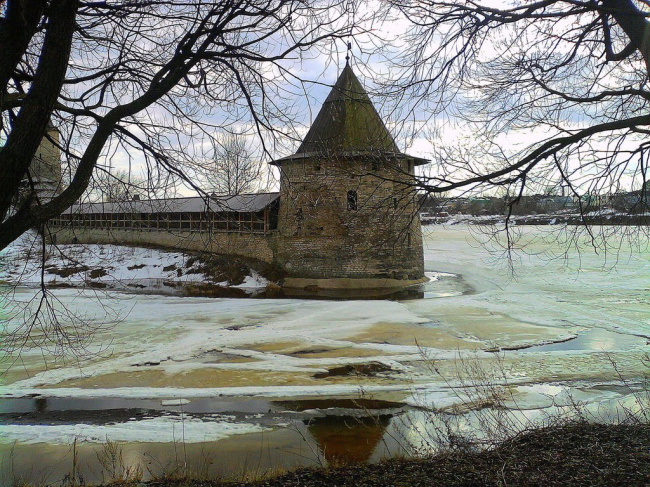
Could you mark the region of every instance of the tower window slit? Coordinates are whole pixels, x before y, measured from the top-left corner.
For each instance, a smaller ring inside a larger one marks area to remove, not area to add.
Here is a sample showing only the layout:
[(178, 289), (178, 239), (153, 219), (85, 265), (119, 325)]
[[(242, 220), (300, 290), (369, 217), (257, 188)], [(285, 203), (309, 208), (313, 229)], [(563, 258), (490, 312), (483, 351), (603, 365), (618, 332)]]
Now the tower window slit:
[(347, 192), (347, 206), (348, 210), (352, 210), (354, 211), (358, 209), (358, 196), (357, 191), (351, 190)]

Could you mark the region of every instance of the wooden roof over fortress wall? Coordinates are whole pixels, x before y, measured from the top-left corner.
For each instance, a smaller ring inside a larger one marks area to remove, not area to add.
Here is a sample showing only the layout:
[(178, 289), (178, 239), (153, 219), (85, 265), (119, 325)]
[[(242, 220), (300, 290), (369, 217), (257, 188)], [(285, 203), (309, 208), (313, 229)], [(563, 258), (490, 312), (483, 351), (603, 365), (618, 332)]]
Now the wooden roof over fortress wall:
[(192, 197), (127, 201), (115, 202), (84, 203), (74, 205), (65, 211), (64, 214), (135, 213), (192, 213), (219, 212), (237, 212), (254, 213), (265, 209), (279, 198), (279, 193), (258, 193), (256, 194), (245, 194), (232, 196), (210, 197)]

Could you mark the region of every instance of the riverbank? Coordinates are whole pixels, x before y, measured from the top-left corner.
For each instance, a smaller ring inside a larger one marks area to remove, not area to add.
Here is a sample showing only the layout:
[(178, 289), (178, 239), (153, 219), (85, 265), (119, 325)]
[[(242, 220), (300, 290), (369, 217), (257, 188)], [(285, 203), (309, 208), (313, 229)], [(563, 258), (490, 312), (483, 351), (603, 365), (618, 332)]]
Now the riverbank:
[(582, 214), (578, 212), (562, 211), (544, 214), (507, 215), (499, 214), (486, 214), (474, 215), (470, 214), (438, 215), (429, 215), (420, 217), (422, 225), (449, 225), (466, 224), (471, 225), (500, 226), (504, 225), (507, 218), (511, 226), (539, 226), (554, 225), (571, 227), (576, 226), (640, 226), (647, 227), (650, 223), (650, 213), (624, 213), (607, 209), (605, 210), (591, 211)]
[(627, 425), (607, 425), (580, 423), (529, 431), (503, 443), (494, 449), (483, 451), (461, 450), (445, 453), (426, 459), (410, 460), (398, 459), (376, 464), (362, 464), (333, 468), (304, 469), (254, 482), (226, 482), (167, 478), (148, 482), (148, 487), (313, 487), (448, 486), (504, 486), (508, 485), (527, 486), (537, 485), (550, 486), (641, 486), (650, 484), (650, 425), (641, 424)]

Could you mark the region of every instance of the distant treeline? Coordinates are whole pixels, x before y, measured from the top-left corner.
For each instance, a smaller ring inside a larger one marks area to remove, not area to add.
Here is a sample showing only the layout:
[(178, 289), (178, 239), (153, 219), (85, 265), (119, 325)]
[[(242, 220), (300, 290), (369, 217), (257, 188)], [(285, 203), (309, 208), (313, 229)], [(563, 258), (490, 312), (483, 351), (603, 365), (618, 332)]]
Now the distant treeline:
[(457, 214), (480, 216), (499, 215), (535, 215), (589, 213), (609, 210), (629, 215), (639, 215), (650, 211), (650, 196), (646, 190), (633, 191), (635, 192), (618, 193), (611, 195), (593, 195), (589, 194), (579, 197), (551, 195), (532, 195), (518, 197), (495, 197), (443, 198), (433, 195), (425, 195), (421, 197), (420, 204), (421, 212), (425, 213), (424, 218), (444, 217)]

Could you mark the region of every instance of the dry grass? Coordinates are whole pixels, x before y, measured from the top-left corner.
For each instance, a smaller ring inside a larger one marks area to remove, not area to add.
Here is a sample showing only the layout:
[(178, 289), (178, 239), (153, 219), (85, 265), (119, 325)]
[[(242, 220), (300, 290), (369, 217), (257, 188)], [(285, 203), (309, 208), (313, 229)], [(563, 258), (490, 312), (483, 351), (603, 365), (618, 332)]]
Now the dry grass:
[(391, 486), (395, 487), (440, 486), (635, 486), (650, 485), (650, 425), (600, 425), (581, 422), (571, 424), (528, 431), (488, 451), (459, 451), (416, 460), (392, 460), (376, 465), (362, 464), (337, 468), (304, 469), (256, 482), (193, 481), (188, 479), (166, 479), (149, 482), (150, 487), (366, 487)]

